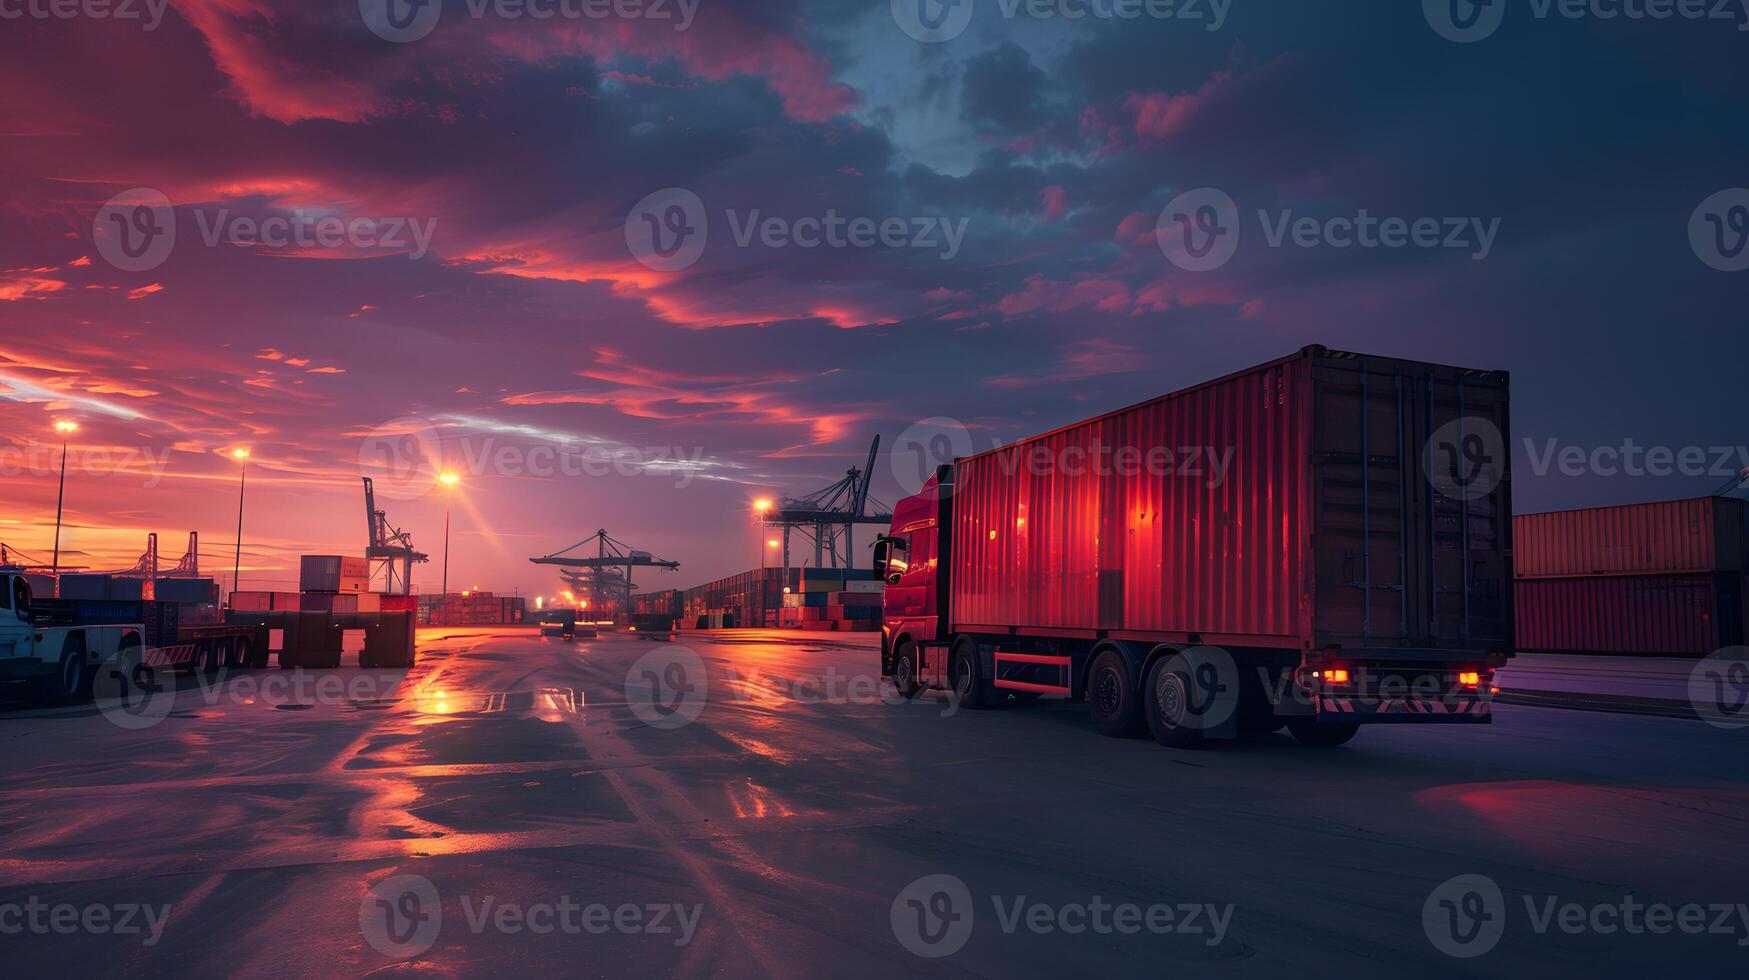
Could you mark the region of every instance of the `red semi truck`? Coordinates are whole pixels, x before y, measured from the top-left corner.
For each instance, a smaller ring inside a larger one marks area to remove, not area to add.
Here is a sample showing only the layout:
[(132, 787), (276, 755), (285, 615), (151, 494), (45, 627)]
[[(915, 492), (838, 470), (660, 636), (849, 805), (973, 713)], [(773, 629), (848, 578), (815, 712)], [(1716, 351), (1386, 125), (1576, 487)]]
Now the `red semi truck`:
[(1341, 745), (1364, 723), (1489, 723), (1493, 673), (1513, 654), (1508, 375), (1310, 347), (1288, 357), (939, 467), (917, 494), (901, 500), (875, 550), (875, 568), (886, 581), (881, 669), (905, 696), (936, 687), (969, 708), (1043, 696), (1087, 700), (1095, 725), (1108, 736), (1151, 734), (1162, 744), (1189, 748), (1207, 739), (1286, 729), (1307, 745)]

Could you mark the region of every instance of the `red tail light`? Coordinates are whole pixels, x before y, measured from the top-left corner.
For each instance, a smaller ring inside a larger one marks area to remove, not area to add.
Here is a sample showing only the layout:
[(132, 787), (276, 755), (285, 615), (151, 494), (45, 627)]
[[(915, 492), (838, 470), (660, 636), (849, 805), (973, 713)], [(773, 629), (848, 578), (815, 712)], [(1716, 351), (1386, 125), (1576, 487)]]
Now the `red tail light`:
[(1466, 687), (1473, 688), (1478, 687), (1480, 683), (1480, 673), (1476, 671), (1463, 671), (1458, 674), (1458, 680), (1460, 684)]

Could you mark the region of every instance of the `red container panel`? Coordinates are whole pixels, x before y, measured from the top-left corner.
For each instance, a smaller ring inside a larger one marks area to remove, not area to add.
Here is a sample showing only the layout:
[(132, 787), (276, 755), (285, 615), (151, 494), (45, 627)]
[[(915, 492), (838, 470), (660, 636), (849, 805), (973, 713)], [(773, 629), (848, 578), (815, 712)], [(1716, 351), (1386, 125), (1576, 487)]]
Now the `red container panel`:
[(1505, 375), (1310, 348), (1293, 356), (1006, 447), (956, 461), (948, 516), (952, 524), (949, 614), (956, 633), (1017, 629), (1136, 634), (1170, 640), (1197, 633), (1205, 642), (1278, 646), (1503, 650), (1510, 642), (1510, 469), (1502, 451), (1497, 489), (1476, 500), (1449, 499), (1436, 493), (1422, 466), (1430, 436), (1458, 418), (1509, 432)]
[(1593, 575), (1676, 574), (1743, 571), (1744, 529), (1742, 500), (1707, 497), (1701, 498), (1515, 516), (1515, 573), (1518, 578), (1557, 578)]
[(1730, 575), (1673, 575), (1669, 576), (1592, 576), (1579, 578), (1520, 580), (1516, 584), (1518, 649), (1526, 651), (1612, 654), (1701, 656), (1742, 641), (1742, 596), (1739, 576)]

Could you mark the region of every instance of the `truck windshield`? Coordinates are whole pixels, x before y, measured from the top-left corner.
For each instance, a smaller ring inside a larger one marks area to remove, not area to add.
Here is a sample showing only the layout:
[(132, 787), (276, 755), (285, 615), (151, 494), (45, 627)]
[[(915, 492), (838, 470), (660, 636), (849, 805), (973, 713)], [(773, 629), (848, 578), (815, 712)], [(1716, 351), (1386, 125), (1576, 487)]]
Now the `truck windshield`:
[(31, 622), (31, 589), (25, 578), (18, 576), (13, 579), (12, 595), (13, 605), (17, 612), (20, 619)]

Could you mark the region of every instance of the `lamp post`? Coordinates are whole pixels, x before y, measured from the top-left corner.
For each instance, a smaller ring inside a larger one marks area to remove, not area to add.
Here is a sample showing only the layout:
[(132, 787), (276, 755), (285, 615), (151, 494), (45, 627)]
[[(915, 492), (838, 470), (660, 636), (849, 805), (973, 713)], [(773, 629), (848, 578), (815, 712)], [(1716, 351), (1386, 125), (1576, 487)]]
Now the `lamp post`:
[(244, 494), (246, 486), (246, 475), (247, 461), (252, 453), (246, 448), (236, 448), (231, 453), (232, 458), (240, 463), (239, 488), (239, 502), (233, 576), (233, 593), (240, 590), (240, 562), (241, 536), (243, 532)]
[[(759, 555), (759, 619), (758, 626), (763, 629), (765, 612), (768, 604), (768, 586), (765, 573), (766, 563), (764, 546), (756, 542)], [(773, 505), (769, 498), (759, 498), (754, 501), (753, 506), (756, 516), (756, 530), (761, 542), (764, 537), (764, 518)]]
[(444, 611), (447, 615), (447, 578), (450, 526), (451, 503), (453, 498), (453, 489), (459, 482), (459, 476), (452, 472), (444, 472), (437, 478), (446, 490), (445, 503), (444, 544), (442, 571), (441, 602)]
[(53, 595), (59, 598), (58, 563), (59, 541), (62, 524), (66, 464), (68, 437), (79, 428), (78, 423), (68, 420), (63, 420), (55, 423), (54, 429), (62, 436), (62, 449), (60, 467), (59, 486), (57, 496), (57, 511), (51, 574), (53, 583)]

